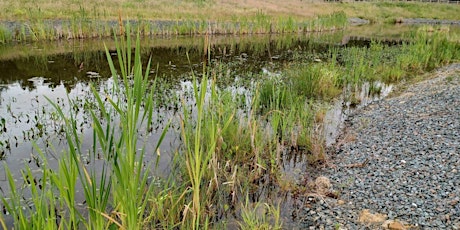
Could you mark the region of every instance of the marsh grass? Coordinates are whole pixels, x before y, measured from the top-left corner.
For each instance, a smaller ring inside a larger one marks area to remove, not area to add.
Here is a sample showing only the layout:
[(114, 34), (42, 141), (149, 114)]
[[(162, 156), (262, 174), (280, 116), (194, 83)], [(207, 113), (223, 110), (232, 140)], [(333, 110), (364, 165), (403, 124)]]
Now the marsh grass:
[[(449, 33), (444, 30), (427, 31), (422, 30), (411, 35), (403, 45), (390, 46), (374, 41), (367, 47), (348, 47), (341, 49), (330, 49), (329, 58), (324, 62), (292, 65), (287, 67), (278, 78), (265, 80), (260, 87), (259, 98), (262, 111), (271, 125), (272, 133), (277, 135), (281, 133), (279, 140), (292, 146), (305, 146), (311, 157), (310, 162), (323, 161), (327, 159), (324, 136), (320, 135), (323, 131), (319, 121), (315, 124), (314, 119), (318, 109), (314, 104), (327, 102), (335, 98), (341, 93), (343, 88), (351, 85), (357, 86), (367, 82), (381, 81), (388, 83), (394, 83), (428, 71), (459, 59), (460, 55), (457, 42), (449, 42)], [(303, 113), (305, 117), (301, 118)]]
[[(193, 131), (188, 129), (191, 126), (187, 120), (183, 120), (182, 131), (182, 137), (185, 148), (186, 166), (191, 186), (192, 199), (191, 203), (187, 204), (187, 213), (191, 213), (184, 217), (191, 220), (189, 226), (194, 229), (199, 229), (210, 220), (203, 215), (204, 209), (208, 201), (206, 198), (207, 190), (217, 185), (212, 176), (212, 170), (209, 170), (209, 164), (214, 157), (217, 143), (221, 130), (225, 130), (232, 118), (231, 116), (221, 127), (213, 113), (208, 114), (204, 107), (208, 106), (205, 100), (208, 87), (208, 81), (206, 73), (203, 77), (199, 89), (196, 79), (193, 80), (193, 91), (197, 110), (195, 127)], [(216, 94), (214, 84), (211, 87), (211, 101), (215, 100)], [(186, 110), (184, 110), (185, 117), (190, 117)]]
[[(282, 154), (290, 150), (294, 154), (305, 154), (311, 164), (327, 161), (327, 154), (320, 124), (324, 119), (321, 103), (326, 103), (336, 97), (343, 87), (358, 85), (368, 80), (399, 81), (413, 72), (426, 71), (458, 59), (460, 55), (458, 45), (447, 40), (446, 34), (422, 32), (412, 35), (410, 42), (396, 47), (386, 46), (374, 41), (369, 47), (348, 47), (329, 51), (330, 59), (317, 63), (290, 65), (277, 76), (262, 76), (248, 89), (249, 93), (239, 95), (218, 86), (218, 78), (225, 75), (226, 68), (212, 69), (207, 61), (201, 74), (192, 73), (190, 97), (181, 97), (179, 120), (181, 144), (174, 156), (170, 177), (160, 178), (154, 176), (155, 165), (146, 163), (144, 159), (147, 154), (158, 155), (158, 146), (148, 153), (143, 143), (149, 142), (144, 132), (150, 129), (153, 122), (153, 109), (157, 106), (155, 96), (156, 83), (149, 80), (150, 60), (143, 71), (140, 55), (140, 41), (138, 36), (134, 43), (130, 38), (131, 27), (122, 28), (126, 36), (117, 41), (117, 59), (113, 60), (107, 48), (106, 54), (112, 77), (115, 83), (112, 89), (101, 94), (95, 85), (91, 87), (93, 99), (84, 101), (84, 105), (91, 115), (93, 136), (89, 165), (83, 159), (82, 139), (75, 112), (50, 101), (62, 123), (68, 147), (61, 155), (57, 168), (53, 168), (48, 164), (45, 154), (38, 149), (41, 168), (39, 176), (28, 166), (22, 172), (22, 181), (16, 183), (13, 173), (5, 166), (11, 192), (1, 200), (14, 222), (14, 227), (20, 229), (35, 225), (41, 228), (92, 229), (148, 229), (165, 228), (198, 229), (214, 228), (227, 215), (234, 214), (237, 207), (242, 207), (237, 217), (240, 227), (244, 229), (260, 228), (264, 229), (281, 228), (279, 205), (262, 200), (243, 198), (251, 197), (264, 185), (274, 183), (286, 189), (301, 189), (290, 181), (285, 181), (280, 172)], [(77, 186), (83, 188), (84, 204), (76, 200)], [(207, 54), (208, 62), (213, 51), (205, 41), (203, 53)], [(266, 26), (266, 16), (261, 12), (259, 25)], [(28, 201), (23, 200), (23, 195), (31, 195)], [(165, 130), (161, 135), (160, 143), (165, 134)], [(23, 184), (24, 189), (18, 189)]]
[(2, 44), (7, 43), (7, 42), (12, 40), (12, 35), (11, 31), (9, 31), (6, 27), (2, 26), (0, 26), (0, 44)]
[(279, 79), (274, 78), (270, 78), (263, 82), (259, 84), (258, 95), (259, 104), (261, 111), (261, 113), (265, 113), (271, 110), (282, 110), (289, 107), (291, 104), (289, 100), (291, 100), (288, 87)]
[[(27, 166), (23, 174), (24, 182), (30, 185), (26, 190), (30, 190), (32, 206), (23, 211), (23, 207), (29, 207), (22, 199), (22, 194), (17, 192), (16, 186), (12, 174), (5, 165), (10, 183), (10, 198), (2, 198), (4, 204), (13, 218), (15, 227), (19, 229), (26, 229), (30, 226), (51, 229), (59, 228), (76, 229), (83, 226), (88, 229), (104, 229), (116, 226), (125, 229), (141, 229), (145, 224), (148, 200), (152, 197), (153, 185), (149, 179), (151, 165), (146, 165), (144, 160), (145, 148), (138, 138), (142, 131), (147, 130), (152, 123), (153, 99), (155, 88), (151, 83), (148, 77), (148, 71), (143, 72), (140, 56), (140, 48), (139, 35), (136, 41), (135, 53), (131, 53), (131, 40), (129, 36), (120, 40), (117, 46), (120, 74), (116, 69), (108, 50), (107, 55), (113, 78), (115, 83), (112, 94), (102, 95), (92, 85), (95, 107), (89, 107), (93, 124), (94, 136), (91, 160), (96, 161), (97, 156), (103, 156), (102, 162), (89, 165), (81, 160), (84, 153), (81, 146), (83, 141), (77, 128), (77, 118), (71, 109), (67, 111), (55, 102), (49, 101), (53, 106), (64, 123), (64, 130), (68, 147), (59, 160), (59, 165), (56, 170), (49, 167), (43, 154), (41, 154), (43, 162), (40, 181), (40, 185), (30, 181), (31, 176), (31, 169)], [(79, 186), (83, 189), (85, 203), (83, 211), (77, 208), (75, 195)], [(159, 142), (153, 152), (147, 154), (157, 154)], [(161, 142), (165, 134), (166, 128), (162, 133), (159, 140)], [(131, 27), (127, 26), (125, 30), (129, 33)]]
[(445, 65), (459, 59), (460, 53), (458, 47), (458, 43), (450, 41), (451, 34), (444, 30), (427, 31), (422, 29), (416, 32), (409, 34), (401, 45), (392, 46), (384, 45), (375, 41), (370, 44), (369, 48), (363, 47), (348, 47), (344, 49), (332, 51), (332, 55), (338, 60), (340, 67), (336, 68), (340, 72), (339, 85), (354, 84), (360, 84), (365, 81), (382, 81), (388, 83), (394, 83), (434, 69), (440, 66)]
[[(337, 30), (345, 28), (347, 22), (346, 15), (342, 12), (333, 13), (329, 15), (320, 15), (315, 18), (298, 20), (290, 16), (282, 17), (274, 17), (260, 10), (253, 14), (232, 18), (236, 21), (232, 21), (217, 19), (204, 19), (184, 18), (166, 21), (145, 20), (142, 16), (132, 20), (122, 21), (120, 14), (117, 20), (98, 20), (88, 14), (85, 8), (81, 7), (78, 13), (72, 14), (71, 18), (62, 21), (42, 20), (40, 14), (31, 16), (28, 20), (20, 23), (13, 29), (14, 33), (2, 25), (4, 29), (0, 30), (0, 42), (5, 43), (16, 41), (44, 41), (66, 39), (80, 39), (110, 37), (117, 35), (123, 35), (124, 31), (119, 30), (119, 25), (122, 24), (130, 23), (133, 30), (144, 36), (198, 35), (237, 34), (259, 34), (282, 33), (294, 33), (333, 30)], [(130, 34), (135, 36), (135, 33)]]
[(301, 95), (307, 98), (313, 98), (320, 99), (329, 100), (337, 96), (341, 92), (339, 82), (339, 73), (334, 66), (329, 66), (329, 64), (310, 64), (306, 65), (301, 65), (293, 67), (287, 72), (287, 76), (290, 80), (291, 89), (298, 95)]
[(246, 200), (241, 210), (242, 221), (239, 223), (240, 229), (245, 230), (251, 230), (255, 229), (259, 230), (268, 229), (282, 229), (282, 223), (280, 219), (280, 213), (279, 204), (276, 206), (270, 204), (264, 203), (260, 203), (258, 202), (254, 204), (249, 202), (249, 198), (246, 196)]

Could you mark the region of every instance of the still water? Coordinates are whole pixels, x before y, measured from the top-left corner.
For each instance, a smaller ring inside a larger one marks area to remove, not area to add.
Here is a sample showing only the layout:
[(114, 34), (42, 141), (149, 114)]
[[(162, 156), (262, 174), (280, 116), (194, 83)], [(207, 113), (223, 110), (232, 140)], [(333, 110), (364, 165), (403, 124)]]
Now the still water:
[[(3, 168), (5, 163), (10, 168), (14, 176), (19, 178), (21, 169), (27, 164), (36, 172), (40, 171), (39, 149), (43, 152), (51, 167), (56, 167), (59, 156), (66, 147), (63, 126), (50, 102), (54, 102), (75, 115), (78, 121), (76, 127), (83, 140), (83, 148), (88, 150), (88, 164), (98, 165), (97, 160), (90, 162), (90, 152), (93, 147), (93, 131), (91, 125), (89, 112), (85, 109), (86, 102), (94, 100), (90, 90), (90, 84), (94, 84), (98, 91), (102, 94), (109, 92), (112, 87), (113, 82), (107, 62), (104, 44), (108, 47), (109, 55), (115, 55), (114, 40), (74, 40), (0, 46), (0, 160), (4, 162), (0, 167), (0, 192), (7, 194), (8, 182)], [(157, 106), (154, 116), (156, 120), (154, 129), (145, 132), (148, 136), (143, 143), (147, 148), (146, 161), (158, 165), (154, 172), (160, 176), (168, 173), (172, 155), (178, 148), (180, 131), (177, 123), (179, 106), (171, 102), (178, 98), (186, 98), (190, 93), (192, 72), (199, 76), (205, 63), (220, 69), (217, 81), (219, 88), (230, 90), (236, 93), (247, 93), (245, 89), (257, 78), (275, 75), (286, 66), (295, 62), (310, 62), (326, 60), (328, 55), (327, 50), (332, 47), (343, 47), (355, 37), (360, 37), (360, 41), (352, 41), (354, 45), (366, 45), (367, 39), (400, 39), (403, 34), (411, 30), (410, 27), (393, 28), (353, 27), (348, 30), (331, 33), (310, 34), (238, 36), (219, 36), (209, 38), (210, 57), (206, 55), (205, 37), (183, 37), (145, 38), (141, 41), (142, 57), (145, 62), (151, 57), (152, 66), (149, 71), (152, 79), (156, 79), (159, 84), (156, 94)], [(342, 121), (350, 108), (341, 96), (334, 102), (326, 113), (324, 134), (329, 145), (333, 144)], [(307, 163), (305, 157), (285, 155), (283, 162), (283, 168), (286, 174), (296, 180), (301, 180)], [(160, 148), (160, 152), (148, 152), (154, 149), (162, 130), (168, 121), (173, 121)], [(365, 104), (380, 97), (369, 97), (367, 93), (369, 85), (363, 84), (361, 102)], [(296, 201), (288, 201), (281, 207), (284, 211), (292, 209)], [(391, 91), (391, 87), (381, 85), (382, 93), (386, 94)], [(269, 192), (261, 192), (267, 197), (271, 196)], [(283, 212), (287, 219), (291, 212)], [(77, 199), (83, 199), (82, 194), (77, 194)]]

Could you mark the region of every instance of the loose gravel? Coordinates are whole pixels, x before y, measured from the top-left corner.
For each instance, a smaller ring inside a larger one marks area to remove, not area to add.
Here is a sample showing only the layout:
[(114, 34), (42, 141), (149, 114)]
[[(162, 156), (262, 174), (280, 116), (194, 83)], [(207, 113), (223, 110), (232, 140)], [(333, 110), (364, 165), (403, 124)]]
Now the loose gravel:
[(309, 197), (302, 212), (302, 225), (307, 229), (379, 229), (388, 228), (388, 222), (382, 226), (382, 220), (374, 222), (362, 216), (364, 209), (373, 214), (385, 215), (387, 220), (396, 220), (399, 224), (392, 225), (390, 229), (460, 229), (460, 64), (454, 64), (437, 71), (435, 78), (418, 83), (403, 91), (400, 95), (372, 103), (366, 107), (353, 112), (345, 122), (345, 127), (337, 146), (329, 161), (329, 166), (319, 170), (318, 174), (329, 178), (333, 187), (331, 192), (338, 194), (338, 198), (323, 196)]

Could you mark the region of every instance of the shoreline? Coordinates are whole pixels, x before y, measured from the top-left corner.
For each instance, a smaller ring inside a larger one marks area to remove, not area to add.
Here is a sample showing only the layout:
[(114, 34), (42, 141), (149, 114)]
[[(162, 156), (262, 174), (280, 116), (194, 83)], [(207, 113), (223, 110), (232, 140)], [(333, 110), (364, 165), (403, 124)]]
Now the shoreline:
[(304, 226), (313, 226), (327, 229), (338, 226), (348, 229), (362, 229), (368, 227), (375, 229), (388, 229), (390, 224), (400, 226), (404, 229), (446, 228), (451, 229), (460, 229), (460, 172), (460, 62), (436, 70), (432, 73), (435, 77), (415, 83), (396, 96), (392, 96), (371, 104), (352, 113), (345, 121), (345, 127), (336, 147), (335, 153), (330, 158), (328, 164), (333, 167), (319, 169), (316, 174), (329, 178), (332, 185), (332, 193), (337, 194), (337, 199), (328, 197), (307, 201), (308, 205), (304, 212), (302, 222)]
[[(214, 35), (236, 35), (259, 34), (282, 34), (297, 33), (324, 32), (342, 30), (348, 26), (358, 26), (370, 24), (378, 24), (366, 19), (351, 17), (347, 18), (345, 24), (326, 27), (311, 27), (304, 23), (312, 21), (298, 22), (296, 32), (282, 28), (278, 28), (270, 23), (267, 25), (271, 28), (265, 30), (260, 28), (255, 24), (245, 26), (249, 28), (241, 28), (244, 26), (242, 22), (221, 22), (214, 20), (195, 21), (179, 20), (123, 20), (124, 26), (129, 22), (133, 28), (139, 28), (141, 35), (146, 36), (201, 35), (207, 34)], [(0, 20), (0, 44), (7, 44), (30, 41), (53, 40), (90, 39), (99, 38), (112, 38), (115, 32), (118, 36), (122, 33), (123, 27), (119, 27), (119, 20), (79, 20), (53, 19), (48, 19), (40, 22), (34, 21), (22, 21)], [(395, 20), (394, 24), (413, 25), (437, 25), (460, 26), (460, 20), (425, 19), (423, 18), (401, 18)], [(78, 30), (70, 29), (77, 26)], [(87, 31), (83, 31), (85, 27)]]

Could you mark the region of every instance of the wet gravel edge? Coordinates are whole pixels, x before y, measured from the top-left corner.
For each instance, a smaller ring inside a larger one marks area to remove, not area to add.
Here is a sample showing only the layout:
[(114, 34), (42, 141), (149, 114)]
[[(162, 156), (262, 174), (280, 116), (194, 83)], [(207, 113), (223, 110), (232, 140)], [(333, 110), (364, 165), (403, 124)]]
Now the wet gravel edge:
[[(316, 170), (316, 174), (329, 178), (332, 184), (331, 192), (339, 197), (317, 196), (307, 198), (300, 216), (303, 229), (460, 229), (460, 62), (438, 70), (433, 73), (436, 77), (415, 84), (396, 96), (373, 103), (352, 113), (345, 122), (345, 127), (327, 167)], [(397, 221), (397, 225), (382, 221), (384, 219)], [(364, 210), (376, 215), (366, 216)], [(385, 218), (376, 221), (381, 215)]]

